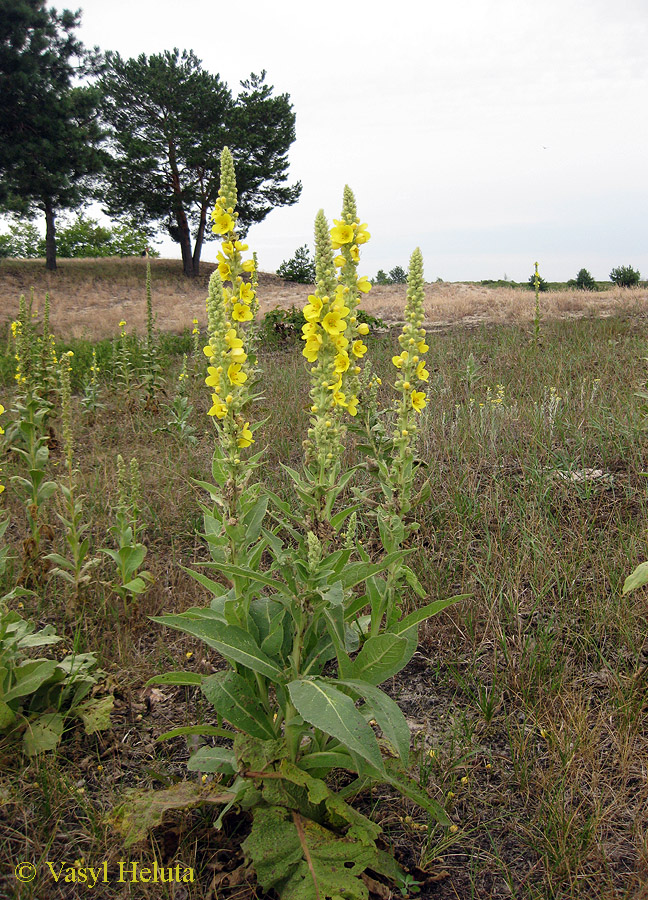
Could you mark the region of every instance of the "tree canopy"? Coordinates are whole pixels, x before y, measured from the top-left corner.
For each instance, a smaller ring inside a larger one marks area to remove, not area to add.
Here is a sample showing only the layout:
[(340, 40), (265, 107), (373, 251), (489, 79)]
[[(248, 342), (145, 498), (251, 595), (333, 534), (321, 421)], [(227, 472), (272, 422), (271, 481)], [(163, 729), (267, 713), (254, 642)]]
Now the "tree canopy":
[(273, 88), (265, 83), (265, 71), (242, 82), (242, 91), (235, 99), (221, 77), (206, 72), (193, 52), (175, 50), (125, 61), (116, 53), (107, 54), (107, 69), (102, 78), (103, 114), (110, 129), (110, 158), (103, 196), (108, 215), (127, 218), (139, 229), (149, 229), (149, 234), (162, 224), (181, 248), (185, 276), (198, 275), (202, 243), (212, 237), (209, 216), (218, 194), (221, 149), (229, 145), (236, 165), (238, 192), (239, 230), (243, 235), (252, 223), (261, 221), (274, 206), (295, 203), (301, 194), (301, 184), (287, 185), (287, 153), (295, 137), (295, 116), (287, 94), (273, 96)]
[(61, 13), (46, 9), (44, 0), (0, 0), (0, 210), (32, 217), (39, 210), (46, 214), (46, 264), (49, 269), (56, 269), (55, 217), (59, 210), (79, 207), (91, 194), (94, 179), (103, 166), (103, 156), (99, 149), (102, 133), (97, 119), (99, 94), (96, 87), (84, 87), (74, 83), (81, 77), (97, 71), (98, 55), (87, 52), (74, 34), (79, 24), (79, 14), (65, 10)]

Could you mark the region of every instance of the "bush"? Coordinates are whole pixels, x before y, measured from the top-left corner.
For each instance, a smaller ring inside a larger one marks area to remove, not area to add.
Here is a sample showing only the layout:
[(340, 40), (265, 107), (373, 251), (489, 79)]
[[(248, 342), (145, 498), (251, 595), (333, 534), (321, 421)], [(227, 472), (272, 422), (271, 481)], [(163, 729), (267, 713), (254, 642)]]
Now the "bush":
[(8, 233), (0, 235), (0, 257), (4, 257), (26, 259), (41, 258), (45, 256), (45, 243), (36, 226), (29, 222), (18, 222), (9, 225)]
[(567, 287), (571, 288), (575, 288), (580, 290), (595, 291), (597, 290), (597, 283), (589, 271), (583, 268), (578, 273), (575, 279), (571, 279), (567, 281)]
[(640, 273), (638, 270), (634, 270), (631, 266), (621, 266), (613, 269), (610, 273), (610, 280), (618, 286), (623, 287), (629, 287), (636, 286), (640, 279)]
[[(546, 292), (549, 290), (549, 286), (547, 282), (541, 277), (543, 276), (538, 276), (538, 288), (540, 292)], [(531, 289), (535, 291), (535, 286), (536, 278), (535, 274), (530, 276), (528, 283)]]
[(378, 272), (373, 282), (378, 285), (387, 285), (392, 283), (392, 282), (388, 275), (381, 268)]
[(399, 266), (395, 266), (389, 273), (390, 283), (399, 284), (403, 284), (407, 282), (407, 274), (403, 268)]
[[(263, 318), (261, 329), (261, 335), (264, 342), (270, 346), (283, 345), (301, 338), (303, 325), (306, 321), (301, 310), (293, 306), (289, 309), (277, 308), (268, 311)], [(359, 323), (366, 323), (372, 330), (386, 327), (384, 321), (360, 309), (356, 309), (355, 314)]]
[(314, 259), (311, 259), (307, 245), (304, 245), (297, 249), (292, 259), (282, 262), (277, 271), (277, 275), (287, 281), (302, 284), (314, 284), (316, 277)]
[[(93, 258), (119, 256), (134, 256), (143, 254), (148, 247), (149, 239), (145, 234), (136, 231), (124, 225), (109, 227), (100, 225), (97, 220), (79, 215), (75, 220), (57, 230), (57, 254), (63, 258)], [(149, 256), (159, 256), (158, 252), (149, 250)]]

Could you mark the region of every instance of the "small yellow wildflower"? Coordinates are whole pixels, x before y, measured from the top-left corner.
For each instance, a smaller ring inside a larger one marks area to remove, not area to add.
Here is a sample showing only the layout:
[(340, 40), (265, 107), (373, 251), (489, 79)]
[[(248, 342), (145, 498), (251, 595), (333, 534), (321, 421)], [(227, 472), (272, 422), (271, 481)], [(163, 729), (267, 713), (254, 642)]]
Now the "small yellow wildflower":
[(368, 335), (370, 331), (369, 327), (367, 323), (360, 323), (357, 328), (358, 333), (362, 336), (364, 336)]
[(408, 362), (409, 356), (408, 351), (404, 351), (398, 356), (392, 357), (392, 363), (396, 368), (401, 369), (404, 363)]
[(354, 239), (354, 229), (350, 226), (338, 220), (334, 220), (335, 225), (330, 231), (333, 250), (338, 249), (344, 244), (351, 243)]
[(366, 276), (362, 276), (358, 279), (357, 286), (358, 290), (363, 293), (368, 293), (371, 289), (371, 284)]
[(360, 340), (355, 340), (352, 346), (352, 351), (354, 355), (358, 358), (362, 358), (368, 349), (366, 345)]
[(413, 390), (411, 394), (411, 399), (413, 408), (419, 413), (425, 408), (426, 404), (426, 396), (424, 392)]
[(221, 401), (217, 394), (212, 394), (212, 399), (213, 405), (208, 412), (208, 416), (215, 416), (219, 419), (223, 419), (227, 414), (227, 404)]
[(238, 438), (237, 443), (239, 448), (245, 448), (250, 446), (254, 441), (251, 431), (249, 427), (250, 423), (246, 422)]
[(232, 312), (232, 317), (235, 321), (242, 322), (249, 321), (253, 318), (253, 314), (249, 307), (242, 303), (237, 302), (233, 305)]
[(228, 368), (227, 374), (231, 384), (242, 385), (247, 379), (247, 374), (241, 370), (241, 364), (237, 363), (232, 363)]
[(212, 213), (213, 224), (212, 228), (212, 232), (219, 235), (226, 234), (232, 231), (234, 227), (234, 221), (230, 215), (217, 206)]
[(425, 361), (420, 361), (417, 367), (416, 375), (419, 380), (427, 381), (429, 378), (429, 373), (425, 367)]
[(309, 303), (303, 308), (303, 315), (307, 322), (318, 322), (324, 301), (319, 297), (313, 295), (308, 297)]

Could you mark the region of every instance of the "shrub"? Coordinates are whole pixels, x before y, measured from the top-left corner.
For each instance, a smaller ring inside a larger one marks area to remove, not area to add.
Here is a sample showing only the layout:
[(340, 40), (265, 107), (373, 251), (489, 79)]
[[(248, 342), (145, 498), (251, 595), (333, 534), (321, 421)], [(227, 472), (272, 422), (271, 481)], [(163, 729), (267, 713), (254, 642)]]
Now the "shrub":
[(378, 285), (387, 285), (392, 283), (392, 282), (388, 275), (382, 269), (378, 271), (376, 276), (373, 282)]
[(307, 245), (304, 245), (297, 249), (292, 259), (282, 262), (277, 271), (277, 275), (287, 281), (302, 284), (314, 284), (316, 279), (315, 268), (315, 261), (311, 258)]
[(618, 286), (623, 287), (629, 287), (636, 286), (640, 279), (640, 273), (638, 270), (634, 270), (631, 266), (621, 266), (613, 269), (610, 273), (610, 280)]
[(405, 284), (407, 281), (407, 274), (403, 268), (399, 266), (396, 266), (389, 272), (390, 282), (396, 284)]
[(575, 279), (571, 279), (567, 281), (567, 287), (590, 291), (597, 291), (597, 286), (596, 281), (588, 270), (582, 268), (578, 273)]
[(25, 259), (40, 258), (45, 256), (45, 249), (44, 240), (41, 236), (36, 226), (29, 222), (17, 222), (10, 225), (7, 234), (0, 235), (0, 257), (4, 257)]
[[(57, 231), (57, 253), (62, 258), (90, 258), (140, 255), (147, 249), (149, 240), (147, 236), (124, 225), (109, 227), (100, 225), (97, 220), (81, 215)], [(158, 252), (149, 250), (150, 256), (159, 256)]]
[[(545, 292), (549, 290), (549, 285), (542, 277), (538, 275), (538, 290), (541, 292)], [(535, 290), (535, 286), (536, 278), (535, 274), (531, 275), (528, 281), (529, 287), (533, 290)]]

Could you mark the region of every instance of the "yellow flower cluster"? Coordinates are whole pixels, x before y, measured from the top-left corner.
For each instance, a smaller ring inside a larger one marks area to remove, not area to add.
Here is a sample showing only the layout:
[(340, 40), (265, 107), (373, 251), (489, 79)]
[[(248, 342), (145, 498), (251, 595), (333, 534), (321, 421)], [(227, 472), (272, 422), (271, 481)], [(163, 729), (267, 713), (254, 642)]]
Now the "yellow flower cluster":
[(208, 374), (205, 382), (212, 392), (212, 405), (208, 414), (225, 423), (227, 432), (231, 434), (238, 448), (249, 447), (253, 442), (250, 424), (242, 418), (241, 411), (249, 397), (245, 386), (251, 373), (246, 347), (246, 335), (243, 326), (254, 318), (256, 294), (252, 284), (244, 280), (243, 274), (255, 274), (255, 259), (244, 260), (242, 256), (248, 249), (247, 245), (239, 240), (236, 231), (237, 214), (235, 210), (237, 195), (233, 162), (229, 150), (225, 148), (221, 156), (221, 185), (212, 218), (212, 231), (224, 238), (217, 256), (218, 265), (210, 280), (207, 307), (209, 342), (203, 351), (209, 360)]
[(417, 248), (412, 255), (410, 263), (406, 309), (406, 323), (398, 340), (402, 348), (400, 353), (392, 357), (392, 363), (400, 373), (394, 387), (401, 393), (401, 401), (399, 413), (399, 425), (401, 432), (412, 428), (409, 415), (410, 410), (420, 414), (426, 405), (427, 399), (424, 391), (417, 389), (421, 382), (428, 382), (429, 375), (422, 357), (429, 349), (425, 339), (426, 333), (423, 327), (424, 316), (423, 305), (424, 294), (423, 289), (423, 264), (421, 251)]
[[(346, 187), (342, 220), (334, 220), (334, 226), (326, 236), (327, 226), (322, 212), (316, 224), (316, 238), (319, 230), (320, 244), (324, 245), (319, 254), (318, 284), (316, 294), (310, 296), (303, 312), (306, 322), (302, 328), (302, 338), (306, 343), (302, 354), (313, 364), (322, 359), (321, 371), (328, 370), (324, 386), (330, 393), (330, 403), (314, 403), (313, 413), (326, 412), (319, 407), (342, 407), (352, 416), (356, 416), (358, 406), (357, 377), (361, 370), (358, 364), (368, 350), (362, 339), (370, 332), (367, 323), (359, 323), (355, 314), (359, 293), (367, 293), (371, 286), (366, 277), (357, 278), (356, 267), (359, 257), (359, 245), (365, 243), (370, 237), (365, 224), (361, 224), (355, 217), (355, 203), (352, 192)], [(343, 269), (336, 284), (334, 271), (329, 264), (332, 250), (344, 250), (333, 260), (334, 266)]]

